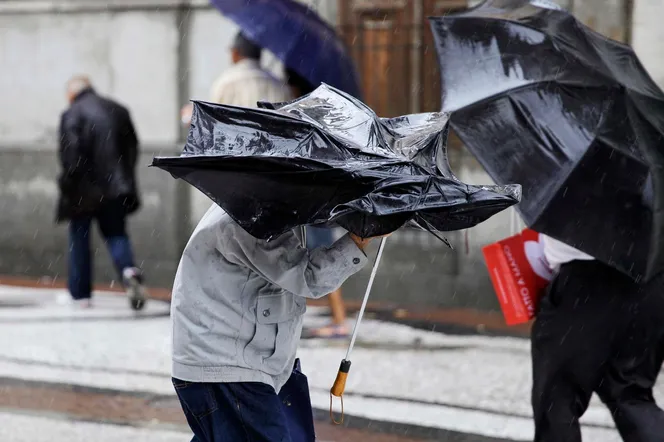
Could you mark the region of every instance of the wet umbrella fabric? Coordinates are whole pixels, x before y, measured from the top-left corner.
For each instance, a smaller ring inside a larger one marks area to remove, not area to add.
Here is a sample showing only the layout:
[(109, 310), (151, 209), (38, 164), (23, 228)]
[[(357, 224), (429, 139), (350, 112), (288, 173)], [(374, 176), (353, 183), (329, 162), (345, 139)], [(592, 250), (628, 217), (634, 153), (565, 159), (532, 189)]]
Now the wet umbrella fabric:
[(449, 231), (471, 227), (519, 201), (520, 189), (519, 185), (497, 186), (473, 186), (462, 183), (450, 171), (445, 149), (447, 115), (440, 113), (412, 115), (391, 119), (380, 119), (360, 101), (324, 84), (309, 95), (284, 105), (277, 105), (278, 110), (250, 109), (196, 102), (187, 144), (180, 157), (155, 158), (153, 164), (192, 184), (223, 208), (238, 224), (255, 237), (268, 239), (300, 225), (340, 226), (364, 238), (391, 233), (411, 221), (429, 230)]
[(529, 226), (581, 250), (637, 279), (650, 277), (664, 269), (664, 220), (661, 213), (664, 201), (664, 94), (651, 80), (631, 48), (593, 32), (565, 11), (542, 1), (497, 0), (487, 2), (467, 12), (430, 19), (441, 67), (444, 112), (452, 112), (451, 126), (497, 183), (517, 182), (523, 185), (523, 201), (517, 208)]
[(244, 34), (258, 45), (271, 51), (288, 67), (294, 70), (315, 86), (325, 83), (361, 99), (359, 80), (355, 66), (343, 43), (338, 37), (334, 29), (320, 18), (315, 11), (293, 0), (211, 0), (211, 4), (227, 17), (234, 21), (241, 29)]

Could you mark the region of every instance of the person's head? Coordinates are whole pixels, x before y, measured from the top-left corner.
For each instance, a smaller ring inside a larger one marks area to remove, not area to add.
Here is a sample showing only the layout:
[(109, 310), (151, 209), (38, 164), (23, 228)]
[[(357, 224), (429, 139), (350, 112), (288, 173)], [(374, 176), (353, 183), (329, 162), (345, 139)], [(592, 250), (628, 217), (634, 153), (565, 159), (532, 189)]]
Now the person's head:
[(78, 96), (84, 91), (92, 87), (91, 83), (88, 77), (84, 75), (76, 75), (69, 79), (66, 86), (66, 95), (69, 103), (73, 103), (77, 96)]
[(287, 83), (290, 88), (293, 95), (296, 98), (306, 95), (314, 91), (315, 87), (306, 79), (290, 68), (285, 68), (286, 79)]
[(231, 53), (232, 61), (234, 64), (246, 59), (260, 61), (262, 50), (262, 48), (250, 40), (241, 33), (238, 33), (231, 48)]

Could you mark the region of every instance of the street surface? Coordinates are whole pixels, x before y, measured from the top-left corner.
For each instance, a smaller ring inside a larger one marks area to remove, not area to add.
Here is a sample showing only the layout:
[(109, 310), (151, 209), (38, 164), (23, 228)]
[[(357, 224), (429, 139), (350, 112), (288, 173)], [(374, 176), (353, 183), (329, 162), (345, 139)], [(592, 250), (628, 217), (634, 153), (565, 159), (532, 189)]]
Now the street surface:
[[(94, 309), (76, 310), (57, 302), (66, 292), (56, 289), (0, 286), (0, 405), (0, 440), (11, 442), (67, 441), (187, 441), (191, 438), (170, 383), (170, 335), (167, 303), (152, 301), (143, 312), (137, 314), (129, 310), (126, 300), (116, 294), (97, 294)], [(309, 380), (313, 404), (317, 411), (317, 434), (321, 441), (407, 442), (418, 441), (492, 442), (530, 440), (533, 432), (529, 406), (530, 382), (529, 343), (525, 339), (477, 336), (457, 336), (417, 329), (398, 324), (368, 319), (363, 324), (354, 354), (345, 396), (346, 428), (329, 424), (329, 389), (345, 351), (346, 342), (303, 341), (299, 356)], [(620, 442), (608, 413), (595, 398), (583, 421), (584, 442)], [(321, 308), (309, 308), (306, 318), (307, 325), (322, 324), (326, 319)], [(656, 396), (664, 401), (664, 386), (659, 384)]]

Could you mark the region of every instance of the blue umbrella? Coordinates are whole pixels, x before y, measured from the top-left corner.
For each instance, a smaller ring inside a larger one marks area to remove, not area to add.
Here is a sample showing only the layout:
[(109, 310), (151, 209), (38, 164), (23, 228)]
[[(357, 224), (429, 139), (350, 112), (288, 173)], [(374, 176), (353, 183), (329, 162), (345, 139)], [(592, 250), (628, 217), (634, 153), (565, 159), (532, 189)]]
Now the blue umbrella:
[(361, 99), (360, 87), (356, 70), (353, 62), (334, 29), (326, 23), (312, 10), (292, 0), (210, 0), (212, 4), (223, 14), (235, 22), (250, 40), (274, 53), (286, 66), (305, 78), (315, 87), (325, 83)]

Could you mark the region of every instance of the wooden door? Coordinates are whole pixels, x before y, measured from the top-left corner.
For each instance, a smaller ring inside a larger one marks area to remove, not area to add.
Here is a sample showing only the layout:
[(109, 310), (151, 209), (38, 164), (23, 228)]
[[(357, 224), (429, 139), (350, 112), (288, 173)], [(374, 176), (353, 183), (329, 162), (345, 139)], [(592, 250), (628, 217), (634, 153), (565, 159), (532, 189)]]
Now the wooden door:
[(339, 6), (339, 31), (348, 46), (360, 72), (365, 101), (381, 116), (389, 117), (412, 113), (436, 111), (440, 110), (440, 77), (433, 37), (426, 17), (445, 14), (467, 7), (467, 0), (341, 0)]
[(339, 31), (350, 50), (359, 70), (363, 91), (364, 101), (382, 117), (391, 117), (409, 113), (411, 101), (410, 88), (412, 84), (411, 65), (409, 53), (411, 45), (412, 11), (407, 0), (350, 0), (341, 2), (340, 7)]

